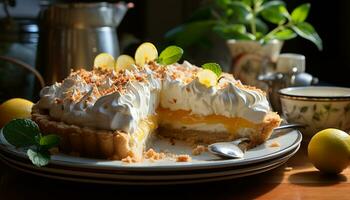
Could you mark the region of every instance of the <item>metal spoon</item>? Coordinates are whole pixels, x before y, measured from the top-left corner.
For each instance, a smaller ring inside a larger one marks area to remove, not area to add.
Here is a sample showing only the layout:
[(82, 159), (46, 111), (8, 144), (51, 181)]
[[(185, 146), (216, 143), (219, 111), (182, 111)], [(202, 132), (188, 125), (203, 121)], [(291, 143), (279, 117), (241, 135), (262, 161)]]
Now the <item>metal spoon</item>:
[(240, 138), (230, 142), (222, 142), (214, 143), (208, 146), (208, 151), (215, 155), (225, 158), (232, 158), (236, 159), (237, 158), (241, 158), (244, 156), (244, 152), (238, 145), (242, 143), (243, 142), (248, 142), (251, 140), (248, 138)]
[[(231, 158), (235, 159), (239, 158), (243, 158), (244, 154), (245, 151), (241, 149), (238, 145), (244, 142), (249, 142), (250, 138), (240, 138), (230, 142), (222, 142), (214, 143), (208, 146), (208, 151), (215, 155), (225, 158)], [(275, 128), (274, 131), (276, 131), (293, 128), (303, 128), (306, 126), (302, 124), (286, 124)]]

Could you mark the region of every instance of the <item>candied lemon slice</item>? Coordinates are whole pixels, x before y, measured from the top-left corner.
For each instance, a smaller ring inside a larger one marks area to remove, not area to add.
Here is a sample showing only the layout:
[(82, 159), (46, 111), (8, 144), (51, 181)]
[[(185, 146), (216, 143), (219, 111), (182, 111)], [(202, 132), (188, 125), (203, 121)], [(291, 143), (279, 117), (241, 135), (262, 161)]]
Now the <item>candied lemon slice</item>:
[(206, 69), (204, 69), (200, 71), (197, 74), (197, 76), (199, 80), (199, 82), (207, 87), (215, 86), (217, 83), (218, 77), (213, 71)]
[(152, 43), (146, 42), (142, 44), (137, 48), (137, 49), (135, 53), (135, 62), (140, 66), (142, 66), (147, 63), (154, 60), (158, 57), (158, 52), (156, 48)]
[(96, 67), (106, 69), (114, 69), (115, 61), (113, 56), (107, 53), (101, 53), (97, 55), (94, 60), (94, 65), (95, 69)]
[(115, 65), (115, 70), (118, 71), (122, 69), (130, 69), (128, 70), (132, 69), (132, 65), (136, 63), (135, 62), (133, 58), (131, 56), (127, 55), (120, 55), (117, 59)]

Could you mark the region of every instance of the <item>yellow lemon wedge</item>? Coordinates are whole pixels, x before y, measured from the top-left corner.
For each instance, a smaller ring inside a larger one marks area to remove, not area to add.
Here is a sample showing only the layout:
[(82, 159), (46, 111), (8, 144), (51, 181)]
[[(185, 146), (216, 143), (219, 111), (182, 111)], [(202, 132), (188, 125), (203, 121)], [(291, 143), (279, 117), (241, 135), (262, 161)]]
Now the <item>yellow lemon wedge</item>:
[(115, 65), (115, 70), (118, 71), (122, 69), (127, 69), (131, 70), (132, 69), (132, 65), (135, 64), (135, 61), (131, 56), (127, 55), (120, 55), (117, 59)]
[(114, 57), (111, 55), (107, 53), (101, 53), (97, 55), (94, 60), (94, 66), (95, 68), (110, 69), (114, 69), (115, 63)]
[(135, 53), (135, 62), (140, 66), (142, 66), (147, 63), (151, 61), (154, 61), (158, 56), (158, 52), (156, 48), (152, 43), (146, 42), (142, 44), (137, 48), (137, 49)]
[(14, 98), (6, 101), (0, 105), (0, 128), (2, 127), (13, 119), (20, 118), (30, 118), (31, 116), (31, 112), (33, 104), (32, 102), (25, 99), (19, 98)]
[(215, 86), (217, 83), (218, 76), (212, 71), (207, 69), (204, 69), (200, 71), (197, 74), (197, 76), (199, 80), (199, 82), (207, 87)]
[(346, 168), (347, 168), (350, 163), (350, 136), (345, 132), (334, 128), (330, 128), (321, 131), (315, 134), (310, 141), (308, 145), (308, 156), (310, 160), (314, 165), (318, 169), (322, 172), (329, 173), (334, 173), (336, 174), (342, 172)]

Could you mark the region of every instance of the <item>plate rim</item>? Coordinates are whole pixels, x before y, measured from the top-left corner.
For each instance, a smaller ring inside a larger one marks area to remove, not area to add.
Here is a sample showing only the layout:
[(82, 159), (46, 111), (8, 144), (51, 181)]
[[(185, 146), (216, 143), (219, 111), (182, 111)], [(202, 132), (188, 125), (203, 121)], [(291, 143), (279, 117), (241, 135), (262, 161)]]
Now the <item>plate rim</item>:
[[(24, 163), (23, 161), (17, 160), (0, 154), (0, 159), (5, 160), (19, 166), (38, 171), (41, 171), (41, 173), (52, 173), (73, 176), (85, 177), (94, 178), (107, 178), (131, 180), (139, 180), (143, 181), (148, 180), (178, 180), (180, 175), (184, 179), (206, 178), (210, 177), (230, 175), (236, 174), (247, 173), (247, 172), (259, 170), (271, 167), (282, 162), (288, 161), (299, 149), (300, 145), (297, 146), (297, 147), (284, 155), (284, 156), (276, 158), (270, 161), (263, 162), (258, 166), (249, 166), (249, 169), (245, 168), (233, 169), (225, 169), (225, 170), (218, 168), (217, 171), (211, 172), (203, 172), (199, 173), (195, 171), (191, 174), (181, 174), (173, 175), (175, 174), (167, 175), (143, 175), (137, 174), (131, 175), (121, 174), (90, 172), (85, 172), (77, 170), (71, 170), (52, 168), (39, 168), (34, 166), (30, 164)], [(102, 175), (104, 177), (96, 177)], [(71, 173), (75, 171), (75, 174)]]
[(5, 161), (7, 165), (13, 167), (13, 168), (22, 172), (38, 176), (52, 179), (57, 180), (74, 182), (83, 183), (98, 184), (121, 185), (130, 185), (128, 186), (137, 185), (167, 185), (188, 184), (192, 184), (210, 182), (220, 181), (239, 178), (258, 174), (266, 172), (279, 167), (286, 163), (288, 160), (280, 163), (276, 165), (260, 170), (253, 171), (246, 173), (236, 174), (224, 176), (212, 177), (206, 178), (183, 180), (158, 181), (120, 181), (104, 179), (98, 180), (94, 179), (82, 178), (76, 178), (51, 175), (37, 172), (22, 168), (13, 164), (10, 164)]
[[(65, 161), (59, 160), (54, 158), (49, 162), (55, 165), (93, 169), (125, 171), (172, 171), (201, 169), (218, 168), (232, 167), (245, 165), (252, 164), (264, 161), (273, 159), (295, 148), (302, 140), (302, 134), (297, 130), (293, 130), (285, 133), (285, 134), (289, 134), (292, 132), (296, 132), (298, 138), (287, 147), (281, 150), (262, 156), (258, 158), (254, 158), (243, 160), (239, 163), (239, 159), (233, 160), (234, 159), (220, 160), (214, 161), (210, 163), (206, 162), (190, 163), (184, 163), (180, 165), (170, 165), (148, 166), (126, 165), (92, 165), (88, 163), (81, 163)], [(0, 141), (0, 152), (4, 151), (13, 155), (27, 159), (28, 159), (24, 152), (20, 152), (13, 147), (10, 149), (8, 145), (4, 144), (4, 141)], [(107, 161), (103, 160), (95, 159), (97, 161)], [(62, 156), (68, 156), (63, 154), (62, 154)]]

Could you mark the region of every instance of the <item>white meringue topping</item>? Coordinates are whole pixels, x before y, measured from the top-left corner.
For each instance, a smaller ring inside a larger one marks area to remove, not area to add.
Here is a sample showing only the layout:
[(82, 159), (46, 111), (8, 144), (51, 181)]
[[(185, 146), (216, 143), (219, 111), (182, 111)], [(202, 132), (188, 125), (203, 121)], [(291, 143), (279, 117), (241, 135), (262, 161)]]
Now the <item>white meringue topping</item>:
[[(125, 71), (125, 75), (132, 76), (136, 74), (143, 75), (144, 80), (140, 81), (133, 79), (125, 84), (123, 91), (116, 90), (103, 96), (101, 92), (109, 88), (117, 87), (113, 81), (113, 76), (118, 76), (115, 74), (102, 78), (92, 75), (90, 79), (100, 79), (100, 85), (88, 83), (77, 73), (73, 73), (69, 76), (61, 83), (57, 83), (43, 88), (40, 94), (41, 98), (37, 105), (40, 109), (44, 109), (48, 110), (51, 117), (59, 121), (80, 126), (84, 126), (106, 130), (121, 130), (130, 133), (134, 133), (137, 129), (139, 121), (146, 118), (151, 115), (155, 115), (158, 106), (172, 110), (183, 110), (190, 111), (192, 114), (204, 116), (211, 115), (222, 115), (228, 117), (241, 117), (256, 123), (261, 122), (270, 110), (270, 107), (265, 95), (261, 92), (243, 87), (235, 79), (224, 76), (220, 81), (221, 86), (207, 87), (201, 84), (195, 76), (194, 72), (201, 69), (185, 61), (183, 64), (176, 64), (167, 66), (164, 74), (164, 78), (158, 78), (155, 71), (150, 70), (149, 66), (145, 66), (142, 70)], [(76, 100), (72, 101), (71, 98), (77, 96)], [(177, 73), (177, 78), (171, 75)]]

